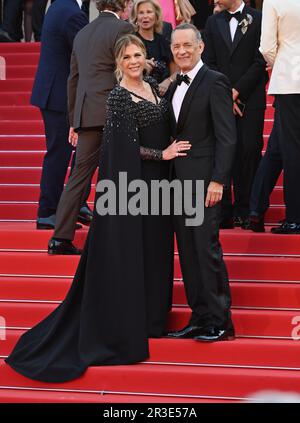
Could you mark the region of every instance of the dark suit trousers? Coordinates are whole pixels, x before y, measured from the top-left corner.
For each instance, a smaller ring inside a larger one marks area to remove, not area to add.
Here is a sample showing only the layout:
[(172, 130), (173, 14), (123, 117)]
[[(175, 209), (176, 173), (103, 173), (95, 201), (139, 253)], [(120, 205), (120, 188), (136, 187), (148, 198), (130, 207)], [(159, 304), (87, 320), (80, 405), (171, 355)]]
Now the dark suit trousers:
[(41, 37), (42, 26), (43, 24), (45, 12), (48, 0), (34, 0), (32, 11), (32, 27), (34, 34), (35, 41), (40, 41)]
[(62, 194), (59, 203), (56, 215), (56, 222), (55, 226), (54, 237), (60, 239), (73, 240), (75, 233), (75, 226), (80, 208), (84, 201), (87, 189), (91, 182), (91, 180), (99, 162), (100, 151), (100, 147), (102, 139), (102, 127), (97, 130), (83, 130), (79, 131), (79, 137), (76, 152), (75, 166)]
[(69, 127), (67, 113), (47, 110), (41, 110), (44, 123), (46, 138), (46, 145), (47, 151), (44, 158), (40, 186), (41, 193), (40, 194), (38, 216), (41, 217), (46, 217), (56, 213), (56, 211), (63, 188), (66, 175), (72, 152), (72, 146), (68, 143)]
[(243, 118), (236, 117), (237, 131), (237, 146), (236, 155), (233, 167), (232, 177), (234, 197), (234, 204), (232, 205), (231, 189), (224, 190), (222, 202), (222, 218), (228, 218), (234, 216), (248, 217), (249, 213), (249, 205), (252, 186), (254, 179), (261, 157), (261, 153), (263, 146), (263, 132), (265, 109), (259, 109), (247, 110), (246, 108)]
[(269, 138), (266, 151), (257, 170), (253, 184), (250, 201), (250, 214), (255, 215), (264, 215), (268, 208), (270, 203), (269, 199), (272, 192), (281, 173), (283, 166), (282, 156), (280, 148), (279, 138), (280, 132), (280, 123), (278, 111), (276, 109), (273, 129)]
[[(183, 215), (179, 216), (174, 216), (174, 224), (183, 279), (188, 303), (192, 311), (192, 315), (189, 324), (203, 326), (214, 326), (220, 328), (225, 328), (231, 321), (231, 311), (230, 313), (231, 299), (227, 271), (223, 258), (223, 254), (219, 239), (219, 227), (218, 223), (220, 218), (221, 205), (219, 204), (212, 208), (205, 208), (204, 215), (204, 223), (200, 226), (195, 227), (185, 226), (185, 220), (187, 216)], [(197, 197), (194, 195), (194, 202)]]
[(300, 197), (299, 192), (300, 170), (300, 94), (292, 94), (288, 95), (276, 95), (276, 106), (277, 104), (280, 120), (280, 135), (279, 137), (283, 160), (284, 180), (284, 197), (286, 208), (286, 220), (289, 222), (300, 223)]
[(9, 33), (13, 40), (20, 41), (23, 37), (22, 24), (22, 20), (23, 0), (4, 0), (3, 7), (3, 21), (2, 28)]

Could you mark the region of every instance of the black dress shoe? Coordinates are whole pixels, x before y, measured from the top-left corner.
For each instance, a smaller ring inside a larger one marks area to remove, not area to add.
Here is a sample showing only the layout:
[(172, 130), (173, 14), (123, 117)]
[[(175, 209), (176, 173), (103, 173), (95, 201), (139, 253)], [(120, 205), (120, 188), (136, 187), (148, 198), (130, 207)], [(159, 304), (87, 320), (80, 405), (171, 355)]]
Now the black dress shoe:
[(93, 212), (86, 206), (84, 206), (80, 209), (77, 220), (81, 223), (88, 226), (91, 222), (93, 217)]
[(249, 220), (249, 229), (257, 233), (264, 233), (265, 231), (264, 221), (264, 217), (265, 216), (261, 215), (256, 216), (250, 215)]
[(225, 219), (222, 219), (219, 226), (219, 229), (233, 229), (234, 227), (234, 222), (233, 218), (229, 218)]
[(247, 216), (246, 218), (242, 218), (242, 222), (241, 227), (243, 230), (249, 230), (250, 228), (250, 220)]
[[(55, 225), (56, 215), (54, 214), (48, 217), (38, 217), (36, 223), (36, 229), (41, 230), (49, 230), (49, 229), (53, 230), (55, 229)], [(75, 229), (81, 229), (82, 227), (82, 225), (78, 224), (76, 224)]]
[(79, 255), (83, 252), (82, 251), (78, 249), (73, 245), (71, 241), (68, 240), (60, 241), (51, 238), (48, 244), (48, 254), (55, 255)]
[(227, 341), (234, 340), (235, 338), (235, 332), (233, 328), (233, 327), (229, 329), (220, 329), (213, 327), (209, 328), (207, 328), (202, 331), (202, 334), (198, 335), (193, 338), (197, 341), (204, 342), (210, 342)]
[(14, 42), (14, 41), (9, 35), (6, 31), (0, 28), (0, 42)]
[(300, 234), (300, 224), (296, 223), (290, 223), (286, 221), (284, 221), (279, 227), (275, 227), (271, 228), (271, 232), (274, 234)]
[(193, 338), (199, 334), (203, 332), (203, 327), (189, 325), (182, 329), (182, 330), (170, 332), (166, 334), (167, 337), (175, 339), (188, 339)]
[(242, 227), (243, 221), (244, 219), (240, 216), (235, 216), (234, 219), (234, 225), (237, 227)]

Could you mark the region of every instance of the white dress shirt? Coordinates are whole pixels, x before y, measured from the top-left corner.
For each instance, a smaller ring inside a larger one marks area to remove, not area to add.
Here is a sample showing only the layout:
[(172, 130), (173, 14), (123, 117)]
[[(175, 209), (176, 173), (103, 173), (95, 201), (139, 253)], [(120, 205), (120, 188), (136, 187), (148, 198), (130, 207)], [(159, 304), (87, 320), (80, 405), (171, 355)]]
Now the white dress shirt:
[(106, 13), (110, 13), (114, 15), (119, 19), (120, 19), (120, 16), (116, 13), (110, 10), (104, 10), (100, 13), (104, 12)]
[(80, 8), (81, 9), (83, 1), (84, 0), (76, 0)]
[[(236, 18), (232, 18), (229, 23), (231, 35), (232, 41), (234, 40), (235, 34), (239, 23), (237, 19)], [(236, 12), (240, 12), (242, 13), (245, 6), (245, 4), (243, 1), (241, 5), (238, 9), (233, 12), (227, 11), (231, 14), (238, 13)]]
[[(184, 98), (190, 86), (190, 85), (188, 85), (184, 82), (182, 82), (180, 86), (177, 86), (172, 100), (172, 104), (176, 120), (177, 123), (179, 121), (178, 120), (182, 104), (184, 100)], [(193, 69), (187, 73), (186, 74), (190, 79), (190, 84), (191, 84), (193, 80), (203, 65), (203, 61), (200, 59), (199, 61)]]

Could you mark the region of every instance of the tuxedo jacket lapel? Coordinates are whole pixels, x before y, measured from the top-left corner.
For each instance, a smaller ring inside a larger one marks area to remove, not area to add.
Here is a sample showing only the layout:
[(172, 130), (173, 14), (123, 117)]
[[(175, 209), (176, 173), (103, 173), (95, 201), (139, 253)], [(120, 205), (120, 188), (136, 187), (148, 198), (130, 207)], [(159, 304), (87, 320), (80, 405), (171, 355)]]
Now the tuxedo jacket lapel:
[(179, 133), (182, 129), (186, 119), (190, 106), (192, 100), (197, 88), (208, 70), (208, 67), (205, 65), (203, 65), (190, 85), (190, 86), (185, 96), (183, 101), (178, 119), (177, 128), (177, 133)]
[(228, 22), (225, 17), (225, 13), (221, 13), (218, 17), (217, 22), (220, 33), (224, 40), (230, 52), (231, 52), (232, 48), (232, 41), (229, 23)]
[(172, 103), (172, 100), (177, 87), (177, 84), (175, 80), (171, 85), (169, 89), (168, 97), (170, 105), (171, 118), (171, 122), (172, 132), (174, 135), (176, 132), (176, 130), (177, 124)]
[[(248, 26), (247, 32), (244, 35), (242, 32), (241, 27), (242, 26), (238, 25), (235, 35), (232, 45), (231, 54), (233, 54), (233, 53), (242, 39), (244, 37), (245, 37), (249, 30), (250, 32), (253, 22), (252, 24)], [(250, 12), (247, 8), (246, 5), (243, 11), (243, 15), (246, 17), (247, 12), (249, 15), (250, 13)], [(254, 20), (253, 16), (252, 17)]]

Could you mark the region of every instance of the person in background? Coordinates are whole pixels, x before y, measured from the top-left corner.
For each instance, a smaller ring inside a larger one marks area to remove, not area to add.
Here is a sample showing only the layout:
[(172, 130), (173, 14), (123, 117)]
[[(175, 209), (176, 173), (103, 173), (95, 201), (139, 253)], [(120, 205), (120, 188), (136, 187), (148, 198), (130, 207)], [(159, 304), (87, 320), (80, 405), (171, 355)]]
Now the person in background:
[(3, 0), (3, 20), (2, 25), (0, 29), (0, 42), (19, 42), (23, 37), (22, 24), (23, 0)]
[(282, 155), (279, 141), (280, 131), (280, 117), (277, 109), (276, 108), (276, 104), (274, 104), (275, 108), (274, 125), (268, 141), (266, 151), (261, 160), (254, 179), (250, 200), (250, 229), (254, 232), (265, 232), (264, 220), (264, 216), (269, 207), (270, 201), (270, 196), (282, 171), (283, 167)]
[(213, 14), (216, 14), (221, 12), (226, 9), (223, 7), (225, 6), (223, 6), (219, 4), (219, 0), (214, 0), (214, 5)]
[(126, 0), (97, 0), (96, 4), (99, 11), (99, 16), (78, 33), (74, 41), (73, 51), (71, 57), (71, 68), (68, 83), (68, 105), (70, 129), (69, 139), (73, 146), (77, 146), (75, 166), (60, 199), (57, 210), (54, 234), (48, 244), (48, 254), (69, 254), (78, 255), (82, 252), (74, 246), (72, 242), (74, 238), (77, 218), (87, 189), (98, 166), (102, 134), (106, 116), (106, 102), (109, 94), (116, 82), (114, 71), (115, 67), (114, 48), (116, 41), (123, 35), (134, 31), (132, 25), (120, 19), (126, 6)]
[(238, 138), (236, 156), (232, 176), (234, 192), (234, 204), (231, 195), (231, 185), (224, 190), (224, 194), (222, 202), (222, 219), (220, 227), (224, 229), (230, 229), (236, 226), (240, 226), (244, 229), (249, 229), (249, 204), (253, 180), (261, 158), (261, 153), (263, 146), (263, 137), (264, 119), (266, 104), (266, 85), (268, 76), (264, 59), (259, 51), (261, 28), (261, 12), (246, 6), (242, 0), (219, 0), (219, 5), (227, 9), (208, 18), (204, 33), (205, 48), (203, 55), (203, 60), (209, 67), (226, 75), (232, 84), (232, 95), (234, 103), (233, 111), (236, 117), (237, 134)]
[[(40, 193), (37, 223), (37, 229), (53, 229), (55, 223), (57, 206), (63, 189), (66, 175), (72, 152), (72, 147), (68, 141), (69, 127), (67, 111), (67, 81), (70, 71), (70, 61), (74, 37), (88, 22), (85, 14), (81, 11), (77, 0), (56, 0), (50, 7), (46, 15), (43, 27), (41, 45), (41, 52), (38, 66), (32, 91), (31, 104), (38, 107), (42, 114), (45, 130), (47, 151), (44, 158), (40, 186)], [(86, 215), (84, 208), (82, 218)]]
[(192, 18), (196, 13), (195, 9), (194, 9), (189, 0), (174, 0), (175, 9), (176, 17), (176, 21), (177, 25), (179, 25), (183, 23), (191, 23), (192, 19)]
[[(43, 21), (48, 0), (4, 0), (3, 19), (2, 29), (0, 29), (0, 42), (11, 41), (20, 41), (23, 37), (23, 32), (22, 25), (24, 16), (24, 37), (25, 41), (30, 42), (32, 38), (32, 32), (34, 35), (34, 41), (40, 41)], [(52, 4), (55, 0), (51, 0)]]
[(134, 1), (130, 19), (136, 29), (136, 34), (144, 43), (147, 53), (147, 68), (150, 75), (159, 83), (161, 95), (164, 95), (172, 81), (172, 76), (170, 76), (175, 68), (172, 67), (172, 55), (169, 44), (165, 37), (161, 34), (162, 28), (162, 12), (161, 8), (155, 0), (137, 0)]
[(263, 9), (262, 32), (260, 50), (268, 64), (272, 69), (269, 91), (269, 95), (275, 95), (276, 109), (278, 113), (280, 122), (279, 131), (279, 143), (282, 154), (284, 177), (284, 199), (286, 207), (286, 214), (284, 222), (279, 226), (271, 229), (272, 233), (279, 234), (300, 234), (300, 198), (299, 193), (300, 165), (300, 79), (299, 63), (300, 51), (300, 4), (298, 0), (264, 0)]
[(198, 29), (202, 31), (204, 29), (206, 22), (208, 18), (212, 13), (213, 7), (213, 0), (190, 0), (190, 2), (194, 8), (196, 12), (196, 13), (193, 17), (193, 22)]

